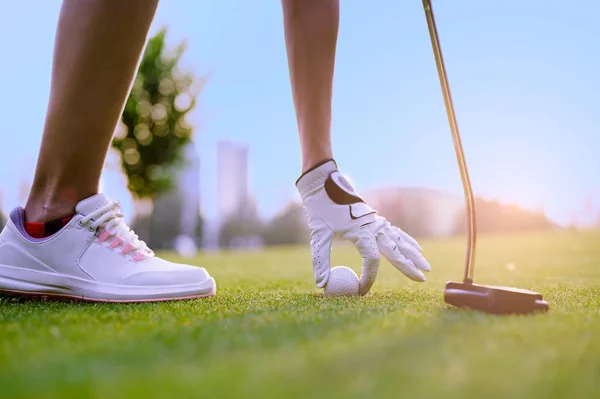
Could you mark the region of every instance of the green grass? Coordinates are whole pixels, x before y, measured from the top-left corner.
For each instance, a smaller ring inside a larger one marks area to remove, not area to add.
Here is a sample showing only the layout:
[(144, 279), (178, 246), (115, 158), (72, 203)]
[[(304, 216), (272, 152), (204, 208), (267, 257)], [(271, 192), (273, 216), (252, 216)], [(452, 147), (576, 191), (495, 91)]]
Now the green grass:
[[(396, 398), (600, 398), (600, 233), (549, 233), (517, 236), (483, 237), (479, 239), (475, 273), (477, 282), (515, 286), (540, 291), (550, 303), (550, 312), (544, 315), (499, 317), (451, 309), (443, 302), (442, 290), (446, 280), (462, 278), (464, 239), (422, 242), (433, 269), (425, 284), (412, 283), (383, 260), (374, 290), (365, 298), (329, 299), (320, 297), (313, 284), (309, 252), (303, 248), (281, 248), (261, 253), (205, 254), (192, 262), (206, 266), (218, 282), (218, 296), (207, 300), (143, 305), (40, 303), (6, 299), (0, 301), (0, 398), (200, 398), (217, 397), (298, 398), (329, 397)], [(352, 247), (341, 247), (334, 249), (334, 264), (348, 264), (357, 270), (358, 259)]]

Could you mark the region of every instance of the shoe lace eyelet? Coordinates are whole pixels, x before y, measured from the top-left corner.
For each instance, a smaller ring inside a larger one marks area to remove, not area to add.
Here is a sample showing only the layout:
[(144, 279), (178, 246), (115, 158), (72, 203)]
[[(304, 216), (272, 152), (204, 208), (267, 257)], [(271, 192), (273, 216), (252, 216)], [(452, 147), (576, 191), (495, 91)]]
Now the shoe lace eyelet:
[(91, 226), (89, 226), (88, 229), (88, 231), (93, 232), (97, 231), (95, 230), (97, 229)]

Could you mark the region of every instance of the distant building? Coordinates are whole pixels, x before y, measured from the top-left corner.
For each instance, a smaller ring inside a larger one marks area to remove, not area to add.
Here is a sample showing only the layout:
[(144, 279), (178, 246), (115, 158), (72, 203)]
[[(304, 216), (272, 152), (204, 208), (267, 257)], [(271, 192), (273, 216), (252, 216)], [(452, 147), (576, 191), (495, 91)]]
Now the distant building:
[(183, 156), (186, 163), (175, 178), (175, 186), (172, 191), (158, 198), (154, 204), (150, 239), (152, 247), (158, 249), (173, 249), (192, 255), (196, 252), (198, 226), (200, 214), (200, 161), (196, 147), (193, 142), (185, 148)]
[(233, 214), (245, 208), (248, 198), (248, 148), (246, 145), (223, 141), (218, 143), (217, 166), (218, 180), (218, 210), (219, 220), (223, 221)]
[[(217, 154), (218, 216), (213, 231), (217, 236), (216, 240), (220, 248), (226, 246), (232, 248), (256, 249), (262, 247), (262, 239), (255, 230), (259, 224), (255, 201), (249, 195), (249, 172), (248, 147), (243, 144), (222, 141), (218, 143)], [(235, 227), (229, 223), (240, 224)]]
[(195, 237), (197, 230), (199, 220), (200, 208), (200, 159), (197, 152), (197, 149), (194, 143), (190, 143), (187, 147), (184, 156), (188, 163), (181, 172), (178, 179), (178, 194), (180, 197), (180, 233), (188, 236)]

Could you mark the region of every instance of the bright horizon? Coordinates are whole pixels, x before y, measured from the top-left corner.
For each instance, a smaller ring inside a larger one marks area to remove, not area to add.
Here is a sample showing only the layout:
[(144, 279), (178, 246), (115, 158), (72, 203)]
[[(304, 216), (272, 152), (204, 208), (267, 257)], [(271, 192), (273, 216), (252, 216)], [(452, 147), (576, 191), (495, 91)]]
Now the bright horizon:
[[(543, 208), (550, 219), (568, 225), (591, 198), (593, 210), (600, 210), (600, 99), (599, 56), (597, 41), (600, 29), (595, 21), (600, 5), (592, 1), (579, 2), (577, 7), (536, 1), (523, 3), (512, 0), (497, 5), (467, 0), (459, 4), (435, 1), (434, 8), (475, 194), (532, 209)], [(381, 0), (369, 6), (360, 3), (342, 2), (334, 88), (333, 152), (343, 172), (349, 175), (362, 193), (383, 186), (417, 186), (459, 194), (463, 193), (420, 0), (402, 4)], [(210, 218), (216, 216), (216, 143), (221, 140), (243, 141), (250, 146), (250, 187), (262, 215), (269, 217), (296, 196), (294, 183), (299, 174), (300, 159), (283, 36), (280, 4), (211, 0), (190, 5), (183, 1), (162, 1), (150, 34), (168, 25), (168, 42), (173, 45), (186, 38), (189, 42), (183, 65), (200, 75), (210, 74), (208, 85), (199, 98), (197, 143), (201, 160), (202, 211)], [(19, 204), (19, 183), (31, 181), (41, 137), (49, 89), (54, 31), (61, 1), (26, 1), (0, 4), (0, 32), (5, 39), (0, 45), (0, 51), (8, 60), (0, 64), (2, 91), (2, 148), (0, 179), (4, 212)], [(131, 200), (118, 173), (106, 172), (102, 187), (132, 212)], [(369, 163), (357, 163), (360, 153)]]

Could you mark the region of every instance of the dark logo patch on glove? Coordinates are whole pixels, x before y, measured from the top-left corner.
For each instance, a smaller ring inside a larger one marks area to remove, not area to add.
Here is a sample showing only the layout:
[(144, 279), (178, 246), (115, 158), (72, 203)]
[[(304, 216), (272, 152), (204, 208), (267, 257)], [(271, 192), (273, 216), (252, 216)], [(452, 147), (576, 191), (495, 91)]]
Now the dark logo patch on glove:
[(365, 202), (354, 189), (350, 184), (338, 171), (334, 171), (329, 175), (324, 184), (325, 191), (331, 200), (338, 205), (348, 205), (361, 202)]
[(341, 175), (339, 173), (336, 177), (337, 182), (341, 187), (350, 192), (353, 192), (354, 190), (350, 183)]

